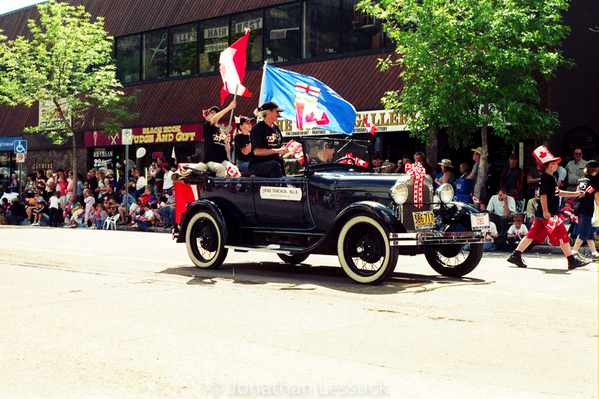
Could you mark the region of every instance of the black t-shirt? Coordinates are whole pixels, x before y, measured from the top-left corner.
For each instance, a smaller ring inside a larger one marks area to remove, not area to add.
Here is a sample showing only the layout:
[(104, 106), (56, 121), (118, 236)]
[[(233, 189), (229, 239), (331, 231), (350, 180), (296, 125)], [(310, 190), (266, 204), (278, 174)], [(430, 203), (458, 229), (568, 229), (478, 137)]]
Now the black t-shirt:
[(585, 175), (585, 177), (578, 180), (578, 190), (582, 191), (586, 191), (585, 196), (576, 198), (574, 209), (577, 215), (583, 215), (587, 216), (592, 217), (594, 212), (594, 202), (595, 194), (599, 189), (599, 176)]
[(556, 182), (553, 176), (546, 173), (542, 173), (539, 189), (539, 205), (535, 213), (535, 217), (538, 219), (544, 219), (542, 206), (540, 200), (540, 196), (545, 195), (547, 196), (547, 207), (548, 211), (552, 216), (557, 214), (559, 210), (559, 190)]
[(204, 147), (204, 163), (213, 162), (221, 163), (227, 159), (226, 144), (225, 139), (228, 135), (215, 125), (213, 125), (209, 122), (205, 122), (203, 128), (203, 136), (205, 144)]
[(250, 164), (272, 160), (280, 161), (279, 153), (267, 156), (258, 156), (254, 155), (254, 148), (273, 149), (281, 148), (282, 144), (282, 135), (277, 125), (275, 124), (271, 127), (267, 125), (263, 120), (253, 127), (250, 134), (250, 138), (252, 145), (252, 151), (250, 154)]
[(250, 142), (250, 136), (240, 133), (235, 136), (235, 150), (236, 158), (237, 162), (249, 162), (250, 158), (248, 153), (248, 155), (243, 154), (241, 150), (245, 148)]

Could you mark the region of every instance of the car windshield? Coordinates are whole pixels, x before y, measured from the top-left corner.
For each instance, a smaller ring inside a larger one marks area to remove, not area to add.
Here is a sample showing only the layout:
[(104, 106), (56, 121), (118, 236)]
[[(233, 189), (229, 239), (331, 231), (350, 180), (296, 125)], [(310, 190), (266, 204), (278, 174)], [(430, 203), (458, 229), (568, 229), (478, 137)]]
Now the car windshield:
[[(343, 165), (358, 166), (368, 169), (372, 169), (370, 153), (370, 142), (363, 140), (348, 139), (314, 138), (301, 138), (302, 148), (298, 151), (303, 151), (307, 156), (310, 169), (316, 169), (327, 166), (334, 165)], [(293, 139), (287, 147), (295, 145)]]

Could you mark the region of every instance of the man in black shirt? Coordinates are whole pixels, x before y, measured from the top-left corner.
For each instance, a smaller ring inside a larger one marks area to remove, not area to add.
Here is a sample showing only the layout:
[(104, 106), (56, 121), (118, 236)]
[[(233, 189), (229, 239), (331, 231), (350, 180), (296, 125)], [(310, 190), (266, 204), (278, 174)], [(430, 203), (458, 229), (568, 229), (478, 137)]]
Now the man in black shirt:
[(283, 110), (276, 103), (269, 101), (258, 108), (258, 114), (263, 119), (253, 127), (250, 134), (250, 139), (252, 146), (252, 150), (250, 154), (249, 170), (250, 174), (263, 177), (281, 177), (285, 175), (283, 159), (279, 155), (288, 153), (287, 149), (282, 146), (282, 135), (279, 128), (275, 123), (279, 115)]
[(562, 221), (561, 215), (558, 215), (559, 207), (559, 197), (579, 197), (583, 194), (579, 191), (574, 192), (564, 191), (560, 191), (552, 174), (556, 171), (561, 158), (556, 158), (543, 146), (539, 146), (533, 153), (539, 164), (538, 168), (543, 172), (540, 183), (539, 190), (539, 201), (540, 205), (535, 212), (535, 219), (531, 228), (524, 239), (523, 238), (515, 251), (511, 254), (507, 261), (519, 267), (523, 268), (527, 267), (522, 258), (522, 252), (534, 241), (538, 241), (543, 242), (548, 236), (552, 245), (560, 245), (560, 247), (568, 259), (568, 269), (570, 270), (587, 265), (590, 261), (580, 259), (574, 256), (571, 250), (569, 238), (567, 231)]
[(509, 167), (504, 170), (501, 175), (500, 182), (500, 187), (505, 187), (507, 191), (507, 194), (515, 199), (523, 199), (523, 194), (524, 172), (518, 165), (518, 158), (516, 154), (511, 154), (509, 157)]
[(214, 106), (205, 111), (205, 117), (206, 121), (203, 127), (204, 149), (204, 162), (209, 170), (215, 173), (219, 177), (225, 177), (229, 166), (233, 164), (228, 161), (227, 155), (232, 149), (230, 142), (230, 135), (222, 130), (217, 124), (224, 115), (229, 111), (235, 108), (237, 101), (233, 101), (222, 112), (218, 107)]

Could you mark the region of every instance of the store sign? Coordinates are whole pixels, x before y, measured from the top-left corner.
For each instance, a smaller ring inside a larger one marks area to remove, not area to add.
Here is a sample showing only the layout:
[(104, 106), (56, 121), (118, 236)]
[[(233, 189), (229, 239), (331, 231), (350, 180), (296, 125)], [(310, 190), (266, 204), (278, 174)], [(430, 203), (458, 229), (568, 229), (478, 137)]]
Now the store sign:
[(254, 19), (237, 23), (235, 23), (235, 33), (238, 34), (244, 34), (246, 29), (255, 30), (264, 28), (263, 27), (262, 22), (262, 18), (256, 18), (258, 19)]
[(112, 166), (112, 162), (114, 154), (113, 150), (109, 150), (105, 148), (95, 148), (92, 155), (93, 161), (93, 167), (99, 169), (106, 169)]
[(205, 45), (204, 51), (205, 53), (220, 52), (228, 48), (228, 42), (220, 42), (222, 43), (218, 43)]
[[(376, 110), (372, 111), (362, 111), (357, 113), (356, 118), (356, 123), (354, 127), (353, 134), (368, 133), (368, 130), (364, 124), (364, 116), (367, 116), (369, 121), (374, 125), (378, 127), (377, 133), (384, 132), (395, 132), (406, 131), (406, 116), (392, 111), (384, 110)], [(283, 119), (279, 119), (277, 123), (284, 137), (307, 136), (321, 136), (340, 133), (318, 129), (306, 130), (298, 130), (295, 122)]]
[[(179, 143), (201, 141), (203, 124), (192, 124), (190, 125), (178, 125), (142, 128), (135, 128), (131, 129), (131, 145), (148, 144)], [(109, 136), (100, 131), (89, 131), (84, 133), (84, 143), (85, 147), (121, 145), (123, 135)], [(127, 137), (129, 136), (129, 132), (127, 132)]]
[(227, 26), (221, 26), (223, 27), (218, 27), (206, 29), (204, 31), (204, 38), (207, 39), (213, 39), (217, 38), (228, 37), (229, 33), (229, 30)]
[(0, 151), (13, 151), (14, 149), (14, 142), (17, 141), (22, 140), (21, 136), (18, 137), (0, 138)]
[(197, 40), (197, 32), (195, 31), (191, 31), (187, 32), (183, 32), (175, 33), (172, 35), (173, 39), (173, 44), (177, 45), (178, 44), (183, 44), (187, 43), (196, 42)]

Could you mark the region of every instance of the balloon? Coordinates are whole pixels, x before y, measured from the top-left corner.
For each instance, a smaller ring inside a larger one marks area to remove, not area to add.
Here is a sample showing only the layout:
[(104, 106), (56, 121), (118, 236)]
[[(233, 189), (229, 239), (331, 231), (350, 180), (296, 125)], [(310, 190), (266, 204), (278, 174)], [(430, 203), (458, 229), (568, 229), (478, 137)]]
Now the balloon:
[(146, 153), (146, 149), (142, 147), (141, 147), (137, 149), (136, 153), (136, 157), (138, 158), (142, 158)]

